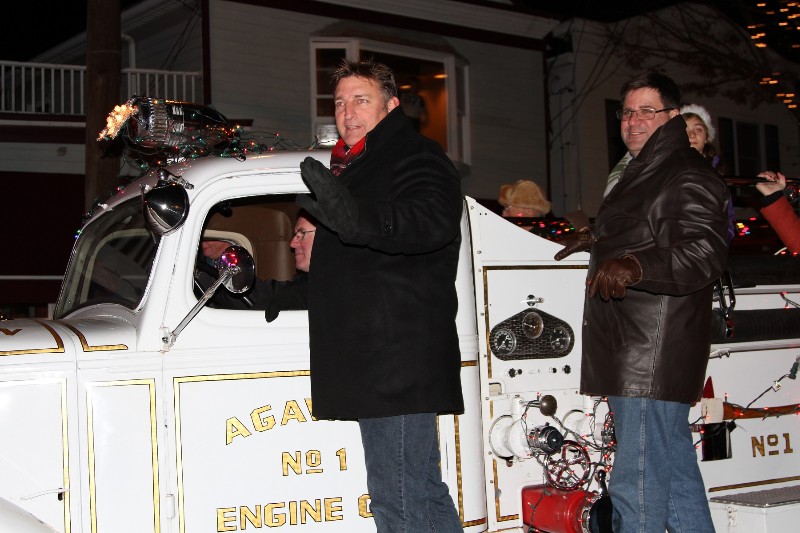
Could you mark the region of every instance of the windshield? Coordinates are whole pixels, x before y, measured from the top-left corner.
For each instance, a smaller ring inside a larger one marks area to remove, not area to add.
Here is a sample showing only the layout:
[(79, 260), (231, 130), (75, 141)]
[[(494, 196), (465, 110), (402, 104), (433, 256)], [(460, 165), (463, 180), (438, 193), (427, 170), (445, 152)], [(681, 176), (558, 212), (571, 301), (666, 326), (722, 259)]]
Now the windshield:
[(103, 214), (85, 228), (74, 247), (54, 316), (59, 319), (82, 307), (104, 303), (115, 303), (134, 310), (138, 306), (147, 285), (160, 238), (151, 234), (147, 229), (142, 214), (140, 197), (136, 197)]

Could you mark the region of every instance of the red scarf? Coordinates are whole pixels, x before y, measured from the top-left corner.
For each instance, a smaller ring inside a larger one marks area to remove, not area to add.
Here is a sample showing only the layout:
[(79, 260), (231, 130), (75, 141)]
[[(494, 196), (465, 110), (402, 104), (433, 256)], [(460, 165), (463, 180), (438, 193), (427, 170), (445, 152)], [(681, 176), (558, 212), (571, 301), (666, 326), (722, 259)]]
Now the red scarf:
[(351, 148), (348, 148), (342, 138), (340, 138), (332, 151), (331, 157), (330, 168), (331, 172), (338, 177), (347, 167), (364, 149), (366, 140), (366, 135)]

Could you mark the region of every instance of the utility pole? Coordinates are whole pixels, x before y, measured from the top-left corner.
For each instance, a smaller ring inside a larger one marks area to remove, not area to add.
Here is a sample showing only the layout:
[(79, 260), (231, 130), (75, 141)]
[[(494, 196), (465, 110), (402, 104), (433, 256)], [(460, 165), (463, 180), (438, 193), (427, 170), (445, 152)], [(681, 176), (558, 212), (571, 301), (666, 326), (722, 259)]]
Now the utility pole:
[(85, 110), (86, 115), (85, 146), (85, 209), (90, 210), (96, 201), (106, 199), (119, 183), (120, 161), (119, 156), (105, 156), (102, 145), (96, 139), (106, 125), (106, 117), (120, 101), (121, 65), (121, 17), (120, 0), (87, 0), (87, 40)]

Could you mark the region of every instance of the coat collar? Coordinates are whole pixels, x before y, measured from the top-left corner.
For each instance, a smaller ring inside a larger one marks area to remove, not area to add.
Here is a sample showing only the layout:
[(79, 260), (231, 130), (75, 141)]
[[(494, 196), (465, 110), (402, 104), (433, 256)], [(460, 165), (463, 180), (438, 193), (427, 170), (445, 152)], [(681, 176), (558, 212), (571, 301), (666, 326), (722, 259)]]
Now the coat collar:
[(403, 113), (401, 107), (398, 106), (388, 113), (366, 136), (367, 147), (379, 145), (381, 141), (393, 136), (397, 132), (407, 128), (411, 130), (411, 125), (407, 118)]
[(690, 146), (686, 129), (686, 123), (682, 115), (678, 114), (656, 130), (647, 141), (638, 155), (632, 162), (644, 163), (648, 163), (661, 154), (672, 151), (678, 148)]
[(637, 157), (633, 158), (625, 167), (616, 185), (606, 195), (606, 199), (617, 195), (621, 189), (621, 185), (629, 182), (632, 175), (638, 175), (654, 161), (680, 148), (691, 148), (686, 130), (686, 123), (682, 115), (677, 115), (656, 130), (642, 148)]
[(410, 122), (404, 114), (399, 106), (398, 106), (388, 113), (371, 131), (366, 134), (364, 147), (359, 154), (355, 156), (347, 167), (341, 173), (343, 176), (349, 173), (346, 171), (356, 162), (363, 159), (367, 154), (380, 150), (382, 146), (396, 141), (396, 135), (407, 130), (413, 132)]

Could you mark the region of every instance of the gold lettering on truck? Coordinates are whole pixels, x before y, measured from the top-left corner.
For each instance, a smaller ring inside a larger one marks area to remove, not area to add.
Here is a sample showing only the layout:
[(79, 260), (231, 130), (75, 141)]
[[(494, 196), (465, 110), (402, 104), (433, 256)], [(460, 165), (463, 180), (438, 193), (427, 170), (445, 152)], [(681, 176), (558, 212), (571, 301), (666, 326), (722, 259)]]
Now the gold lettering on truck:
[(791, 438), (790, 433), (783, 433), (782, 435), (774, 434), (766, 435), (766, 444), (764, 435), (756, 436), (751, 437), (752, 454), (754, 458), (760, 456), (762, 457), (784, 454), (790, 454), (794, 452), (791, 442)]
[[(265, 432), (274, 428), (277, 424), (276, 416), (271, 414), (272, 408), (269, 403), (251, 410), (250, 420), (252, 424), (252, 431), (236, 416), (231, 417), (226, 420), (226, 445), (231, 444), (236, 437), (251, 437), (253, 431), (258, 432)], [(304, 423), (310, 420), (317, 421), (311, 414), (311, 398), (306, 398), (303, 403), (295, 400), (287, 400), (284, 405), (283, 412), (280, 421), (280, 426), (285, 426), (293, 422)], [(301, 406), (304, 403), (308, 412), (308, 416)]]
[(298, 403), (294, 400), (290, 400), (286, 402), (284, 410), (283, 418), (281, 424), (282, 426), (288, 424), (291, 420), (295, 420), (299, 422), (307, 422), (307, 420), (302, 412)]
[(251, 413), (251, 420), (256, 431), (261, 432), (266, 431), (273, 428), (275, 424), (275, 417), (271, 415), (262, 418), (263, 414), (271, 410), (271, 405), (266, 405), (255, 409)]
[[(301, 451), (288, 452), (284, 451), (282, 454), (282, 473), (284, 477), (289, 475), (290, 470), (298, 475), (323, 473), (322, 462), (322, 453), (318, 450), (308, 450), (303, 455)], [(341, 447), (335, 454), (338, 459), (339, 466), (339, 470), (343, 471), (347, 470), (346, 449)]]
[(226, 445), (229, 445), (235, 437), (240, 436), (246, 437), (251, 435), (250, 431), (236, 418), (229, 418), (226, 422)]
[(249, 528), (278, 527), (286, 525), (303, 525), (309, 523), (316, 523), (338, 521), (343, 520), (342, 497), (330, 497), (319, 499), (268, 503), (263, 505), (216, 508), (217, 532), (245, 531)]

